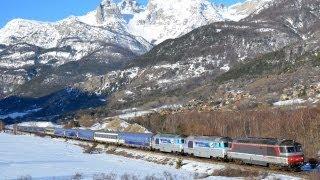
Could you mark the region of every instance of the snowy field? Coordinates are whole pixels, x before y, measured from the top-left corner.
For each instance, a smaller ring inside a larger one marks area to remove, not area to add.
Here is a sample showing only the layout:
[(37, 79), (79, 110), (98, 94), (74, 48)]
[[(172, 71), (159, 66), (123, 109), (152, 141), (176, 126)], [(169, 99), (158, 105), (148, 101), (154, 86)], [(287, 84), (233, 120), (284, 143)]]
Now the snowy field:
[[(73, 141), (66, 142), (61, 139), (56, 139), (36, 137), (28, 135), (22, 135), (16, 136), (4, 133), (0, 133), (0, 179), (26, 179), (31, 178), (36, 180), (41, 179), (47, 180), (84, 179), (94, 179), (98, 180), (109, 179), (144, 179), (148, 180), (155, 179), (173, 179), (182, 180), (194, 179), (196, 172), (206, 172), (215, 170), (224, 169), (224, 165), (219, 165), (197, 162), (185, 161), (181, 169), (175, 169), (175, 166), (157, 164), (153, 162), (148, 162), (142, 159), (128, 158), (122, 156), (118, 156), (105, 153), (95, 154), (85, 154), (80, 146), (75, 145)], [(233, 178), (214, 176), (207, 176), (203, 179), (243, 179), (241, 178)], [(139, 155), (148, 158), (153, 158), (157, 159), (161, 157), (146, 152)], [(266, 179), (272, 178), (287, 179), (292, 179), (292, 177), (273, 175)], [(135, 150), (127, 150), (127, 153), (131, 153), (135, 154)]]
[(136, 160), (123, 157), (106, 154), (84, 154), (83, 149), (78, 146), (60, 140), (54, 139), (36, 137), (25, 135), (17, 136), (1, 133), (0, 136), (0, 179), (15, 179), (23, 177), (32, 177), (32, 179), (53, 179), (58, 180), (63, 179), (71, 179), (75, 174), (80, 174), (86, 179), (92, 179), (96, 178), (102, 174), (116, 176), (120, 179), (125, 179), (124, 176), (138, 177), (140, 179), (146, 179), (152, 177), (157, 177), (163, 179), (170, 176), (176, 179), (192, 179), (193, 175), (192, 173), (185, 170), (177, 170), (169, 166), (165, 166), (147, 162), (140, 160)]

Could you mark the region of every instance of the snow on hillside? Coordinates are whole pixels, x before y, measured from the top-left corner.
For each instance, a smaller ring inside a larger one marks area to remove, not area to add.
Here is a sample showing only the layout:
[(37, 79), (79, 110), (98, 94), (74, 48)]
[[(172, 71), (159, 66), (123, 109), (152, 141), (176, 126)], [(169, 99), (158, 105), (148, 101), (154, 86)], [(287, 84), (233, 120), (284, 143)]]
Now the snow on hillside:
[(226, 8), (221, 9), (221, 13), (224, 18), (235, 21), (238, 21), (245, 18), (256, 11), (257, 11), (265, 6), (265, 5), (274, 0), (246, 0), (246, 1), (241, 3), (237, 3)]
[(293, 100), (279, 101), (274, 103), (273, 105), (276, 106), (286, 106), (298, 104), (302, 104), (306, 102), (305, 100), (301, 99), (291, 99)]
[(37, 108), (37, 109), (28, 110), (23, 112), (15, 112), (8, 114), (0, 115), (0, 120), (3, 119), (9, 118), (13, 119), (23, 117), (31, 113), (37, 112), (41, 110), (41, 108)]
[[(93, 125), (90, 129), (93, 130), (112, 131), (117, 132), (119, 131), (124, 132), (143, 133), (149, 133), (149, 131), (145, 128), (135, 123), (131, 124), (125, 121), (120, 119), (108, 118), (107, 117), (107, 121), (102, 123), (97, 123)], [(108, 121), (108, 119), (111, 119), (111, 121)]]
[(51, 122), (39, 122), (33, 121), (31, 122), (25, 122), (17, 124), (20, 126), (25, 126), (40, 127), (45, 127), (43, 128), (48, 127), (56, 127), (58, 128), (62, 126), (55, 124)]

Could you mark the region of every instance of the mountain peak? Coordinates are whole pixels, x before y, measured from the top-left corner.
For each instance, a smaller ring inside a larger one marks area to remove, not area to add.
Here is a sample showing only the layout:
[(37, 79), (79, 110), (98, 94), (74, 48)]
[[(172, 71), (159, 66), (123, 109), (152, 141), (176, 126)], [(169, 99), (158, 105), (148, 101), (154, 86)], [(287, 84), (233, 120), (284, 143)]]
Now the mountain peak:
[(210, 23), (223, 20), (223, 16), (222, 18), (218, 11), (218, 8), (207, 0), (168, 0), (164, 2), (163, 0), (150, 0), (147, 5), (146, 9), (142, 12), (134, 16), (132, 20), (129, 23), (129, 28), (133, 34), (144, 37), (150, 42), (157, 44), (169, 38), (175, 38), (187, 33), (196, 28)]
[(111, 20), (120, 19), (122, 18), (120, 10), (117, 5), (113, 3), (109, 0), (103, 0), (101, 4), (98, 7), (96, 11), (96, 20), (98, 24), (103, 24), (107, 21)]
[(139, 13), (143, 10), (141, 6), (134, 0), (123, 0), (118, 4), (120, 5), (118, 5), (123, 15), (124, 14), (130, 14)]

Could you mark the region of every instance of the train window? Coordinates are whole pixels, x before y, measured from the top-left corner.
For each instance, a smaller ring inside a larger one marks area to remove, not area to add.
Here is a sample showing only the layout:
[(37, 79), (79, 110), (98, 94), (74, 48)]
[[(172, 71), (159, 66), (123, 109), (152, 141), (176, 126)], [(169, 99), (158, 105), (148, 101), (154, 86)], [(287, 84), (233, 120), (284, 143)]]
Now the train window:
[(159, 139), (157, 137), (155, 140), (155, 144), (159, 144)]
[(296, 149), (295, 147), (281, 147), (280, 149), (282, 153), (292, 153), (296, 152), (295, 148)]
[(173, 141), (170, 139), (160, 139), (160, 142), (163, 144), (173, 144)]
[(280, 147), (281, 154), (282, 153), (286, 153), (287, 152), (285, 147)]
[(296, 153), (297, 152), (302, 152), (302, 146), (295, 146)]
[(290, 153), (294, 153), (295, 152), (295, 148), (293, 147), (287, 147), (287, 152)]
[(276, 152), (274, 148), (272, 147), (267, 147), (267, 155), (270, 156), (276, 156)]
[(183, 139), (181, 139), (181, 143), (184, 144), (185, 144), (185, 140)]
[(226, 143), (225, 141), (224, 146), (226, 149), (229, 145), (229, 143), (227, 142)]
[(193, 141), (189, 141), (188, 144), (188, 148), (193, 148)]

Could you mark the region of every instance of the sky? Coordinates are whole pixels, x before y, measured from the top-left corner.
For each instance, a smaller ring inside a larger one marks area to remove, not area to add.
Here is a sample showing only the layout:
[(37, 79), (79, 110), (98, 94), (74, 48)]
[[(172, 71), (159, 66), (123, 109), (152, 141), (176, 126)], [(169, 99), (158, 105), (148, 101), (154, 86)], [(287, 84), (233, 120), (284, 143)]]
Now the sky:
[[(0, 28), (4, 26), (7, 22), (13, 19), (18, 18), (28, 19), (42, 21), (51, 21), (51, 22), (63, 19), (71, 15), (83, 15), (90, 11), (94, 10), (101, 1), (102, 0), (0, 0)], [(244, 0), (210, 0), (217, 4), (224, 4), (228, 5)], [(141, 4), (146, 4), (148, 0), (136, 0)]]

